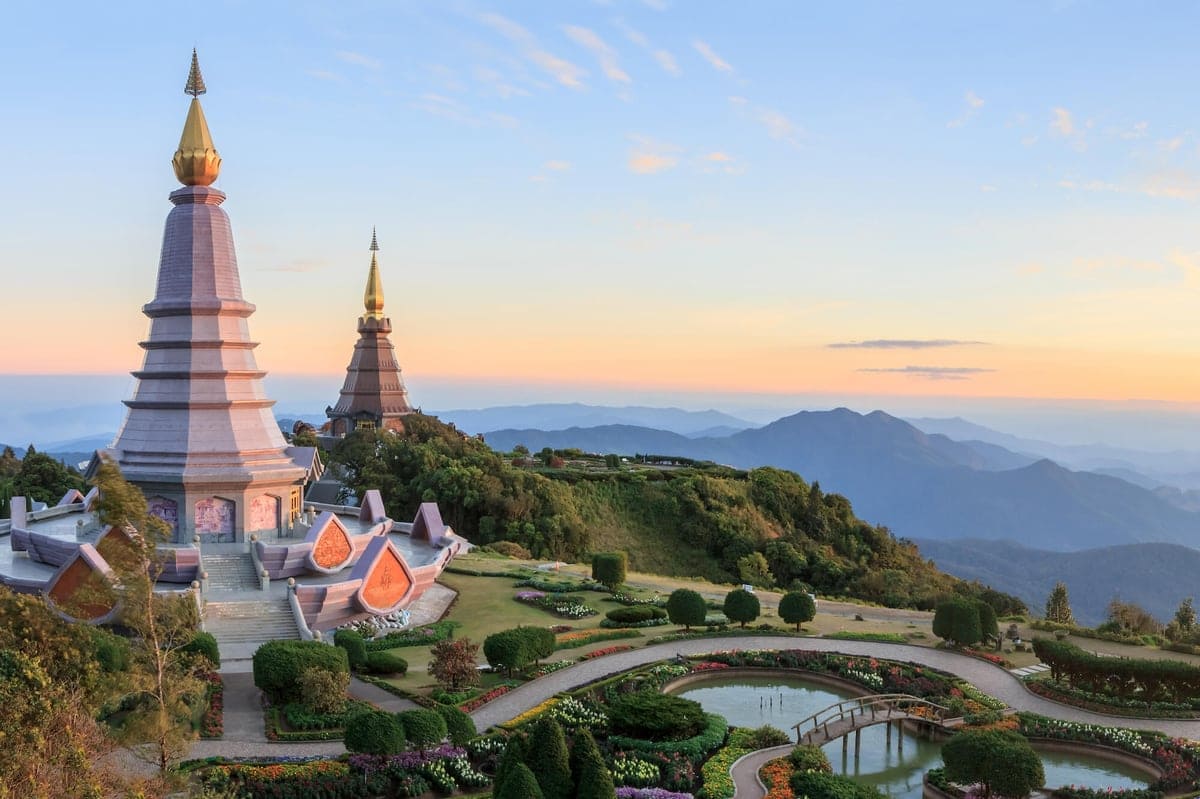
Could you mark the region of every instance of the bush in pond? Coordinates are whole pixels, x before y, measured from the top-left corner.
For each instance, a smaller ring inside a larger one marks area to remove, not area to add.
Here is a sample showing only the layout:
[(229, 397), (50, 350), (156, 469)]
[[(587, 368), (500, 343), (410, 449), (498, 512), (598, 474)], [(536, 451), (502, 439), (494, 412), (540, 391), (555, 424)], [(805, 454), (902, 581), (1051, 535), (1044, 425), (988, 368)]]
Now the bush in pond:
[(705, 728), (705, 714), (699, 703), (670, 695), (643, 691), (619, 698), (609, 706), (610, 725), (615, 734), (654, 741), (677, 741), (693, 737)]
[(995, 794), (1006, 797), (1024, 797), (1044, 784), (1045, 778), (1041, 760), (1026, 738), (1017, 733), (996, 730), (960, 731), (941, 748), (945, 774), (949, 780), (964, 785), (978, 784), (982, 786), (984, 796)]

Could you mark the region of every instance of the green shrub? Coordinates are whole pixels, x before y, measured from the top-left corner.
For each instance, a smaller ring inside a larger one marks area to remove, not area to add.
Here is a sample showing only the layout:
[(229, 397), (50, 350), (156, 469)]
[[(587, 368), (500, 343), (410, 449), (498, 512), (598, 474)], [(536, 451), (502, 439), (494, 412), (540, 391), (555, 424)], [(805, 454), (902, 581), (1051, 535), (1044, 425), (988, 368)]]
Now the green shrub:
[(529, 664), (551, 655), (556, 647), (556, 639), (554, 633), (547, 628), (527, 626), (521, 626), (489, 635), (484, 641), (483, 646), (484, 655), (493, 669), (503, 667), (509, 672), (522, 669)]
[(369, 710), (351, 715), (346, 722), (344, 739), (345, 747), (349, 752), (356, 753), (385, 755), (396, 754), (402, 751), (405, 745), (405, 733), (402, 725), (395, 715), (380, 710)]
[(705, 715), (699, 703), (674, 696), (650, 691), (640, 691), (617, 699), (608, 706), (611, 728), (615, 734), (636, 738), (658, 741), (674, 741), (691, 738), (705, 728)]
[(744, 628), (747, 623), (757, 619), (761, 611), (760, 601), (754, 594), (743, 589), (739, 588), (731, 591), (726, 595), (723, 607), (724, 615), (730, 620), (738, 623)]
[(672, 623), (683, 626), (687, 629), (704, 624), (707, 611), (707, 606), (702, 596), (698, 593), (689, 589), (680, 588), (674, 591), (668, 598), (666, 608), (669, 617)]
[(299, 689), (303, 705), (318, 713), (331, 714), (343, 711), (346, 703), (349, 676), (348, 672), (335, 672), (318, 668), (310, 668), (302, 672), (299, 679)]
[[(937, 604), (932, 624), (933, 633), (944, 640), (953, 642), (961, 646), (972, 646), (983, 639), (984, 632), (982, 626), (979, 607), (974, 600), (963, 598), (956, 598)], [(993, 623), (995, 618), (993, 612), (992, 617)]]
[(405, 736), (410, 744), (421, 749), (429, 748), (443, 741), (447, 735), (447, 723), (441, 714), (435, 710), (419, 708), (401, 712), (396, 715), (398, 722), (402, 725)]
[(493, 799), (546, 799), (532, 771), (523, 763), (517, 763), (513, 768), (496, 787)]
[(657, 619), (663, 619), (667, 618), (667, 612), (661, 608), (644, 604), (627, 607), (620, 607), (609, 610), (606, 614), (606, 618), (612, 621), (622, 623), (635, 623)]
[(429, 646), (452, 637), (455, 629), (461, 626), (460, 622), (449, 620), (444, 620), (423, 626), (390, 633), (380, 638), (376, 638), (365, 642), (368, 652), (411, 646)]
[(129, 644), (124, 638), (101, 630), (96, 629), (93, 634), (95, 635), (94, 646), (95, 657), (104, 672), (109, 673), (122, 672), (127, 669), (130, 655)]
[(181, 651), (197, 654), (207, 659), (214, 669), (218, 669), (221, 663), (217, 639), (208, 632), (199, 631), (195, 633), (191, 641), (183, 647)]
[(300, 700), (300, 675), (311, 667), (336, 672), (348, 672), (349, 668), (345, 650), (316, 641), (281, 640), (266, 642), (257, 649), (253, 657), (253, 670), (254, 684), (268, 695), (272, 701), (278, 704)]
[(663, 753), (669, 754), (678, 753), (691, 760), (698, 761), (722, 745), (728, 732), (728, 724), (725, 718), (716, 714), (705, 714), (706, 722), (704, 729), (693, 737), (678, 741), (653, 741), (614, 734), (609, 736), (608, 741), (613, 747), (650, 754)]
[(477, 736), (477, 728), (469, 715), (453, 705), (439, 704), (432, 709), (441, 715), (446, 725), (448, 737), (452, 743), (458, 746), (462, 746)]
[(810, 799), (883, 799), (884, 794), (872, 786), (861, 784), (848, 777), (817, 772), (796, 771), (790, 779), (789, 783), (796, 796), (804, 796)]
[(507, 541), (496, 541), (485, 547), (498, 554), (515, 559), (530, 560), (532, 556), (528, 549), (515, 542)]
[(592, 556), (592, 579), (615, 591), (626, 579), (628, 559), (627, 553), (621, 551), (606, 553), (597, 553)]
[(366, 652), (366, 659), (363, 667), (366, 672), (372, 674), (398, 674), (402, 675), (407, 672), (408, 664), (406, 660), (391, 652)]
[(335, 632), (333, 641), (335, 646), (342, 648), (346, 651), (350, 669), (357, 670), (363, 668), (367, 659), (367, 652), (365, 640), (359, 632), (349, 629), (340, 629)]
[(574, 789), (569, 761), (569, 755), (562, 727), (557, 721), (544, 717), (535, 726), (529, 740), (529, 755), (527, 761), (546, 799), (573, 799)]
[(613, 799), (615, 792), (612, 776), (608, 769), (592, 735), (586, 728), (582, 728), (575, 735), (570, 754), (570, 768), (574, 785), (574, 796), (578, 799)]
[(748, 749), (754, 750), (782, 746), (791, 742), (791, 737), (785, 732), (768, 724), (754, 729), (739, 729), (735, 734), (731, 734), (729, 744), (741, 746)]
[(794, 748), (788, 756), (789, 761), (796, 771), (813, 771), (828, 774), (832, 774), (832, 767), (826, 755), (819, 747), (811, 745), (799, 745)]

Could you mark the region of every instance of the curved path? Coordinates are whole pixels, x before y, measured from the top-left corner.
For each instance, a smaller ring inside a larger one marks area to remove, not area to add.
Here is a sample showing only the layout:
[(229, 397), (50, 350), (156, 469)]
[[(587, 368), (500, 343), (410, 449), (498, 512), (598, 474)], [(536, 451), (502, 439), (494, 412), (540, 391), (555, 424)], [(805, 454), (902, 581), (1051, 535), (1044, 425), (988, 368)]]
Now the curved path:
[[(962, 678), (1015, 709), (1075, 722), (1161, 731), (1173, 737), (1200, 739), (1200, 721), (1138, 719), (1100, 714), (1055, 703), (1029, 693), (1011, 673), (982, 660), (946, 651), (911, 645), (801, 637), (761, 636), (736, 636), (693, 639), (653, 645), (582, 662), (519, 686), (470, 714), (480, 731), (511, 719), (559, 693), (643, 665), (670, 658), (677, 654), (696, 655), (731, 649), (798, 649), (891, 659), (932, 667)], [(261, 731), (261, 710), (252, 712), (258, 729), (234, 732), (228, 722), (231, 696), (226, 697), (227, 731), (224, 739), (195, 742), (189, 757), (228, 756), (279, 757), (283, 756), (335, 755), (345, 751), (341, 742), (287, 743), (266, 742)]]

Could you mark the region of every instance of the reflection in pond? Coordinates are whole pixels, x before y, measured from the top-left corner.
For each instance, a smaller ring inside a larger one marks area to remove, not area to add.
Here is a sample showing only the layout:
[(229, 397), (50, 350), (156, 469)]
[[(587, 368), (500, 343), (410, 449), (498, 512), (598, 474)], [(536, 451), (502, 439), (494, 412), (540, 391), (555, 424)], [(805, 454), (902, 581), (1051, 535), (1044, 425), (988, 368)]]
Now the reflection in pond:
[[(708, 712), (719, 713), (735, 726), (756, 727), (768, 724), (794, 734), (793, 724), (839, 701), (855, 696), (851, 692), (797, 678), (765, 676), (761, 677), (715, 677), (683, 687), (672, 693), (701, 703)], [(896, 746), (900, 737), (893, 731), (889, 748), (884, 724), (863, 729), (858, 757), (851, 737), (844, 757), (840, 740), (822, 747), (836, 771), (880, 788), (885, 794), (900, 799), (920, 799), (924, 772), (941, 765), (940, 744), (908, 733), (903, 734), (903, 747)], [(1040, 753), (1043, 761), (1047, 785), (1059, 786), (1071, 784), (1097, 788), (1145, 788), (1146, 778), (1134, 769), (1089, 755)]]

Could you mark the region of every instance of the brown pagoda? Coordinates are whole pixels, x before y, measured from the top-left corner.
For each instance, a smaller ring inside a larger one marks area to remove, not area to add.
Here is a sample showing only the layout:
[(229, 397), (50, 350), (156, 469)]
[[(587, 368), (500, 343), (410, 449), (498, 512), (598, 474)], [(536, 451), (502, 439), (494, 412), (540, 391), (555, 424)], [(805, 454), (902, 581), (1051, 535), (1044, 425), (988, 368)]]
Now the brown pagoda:
[(374, 230), (370, 247), (371, 259), (364, 297), (365, 312), (358, 320), (359, 335), (337, 405), (325, 409), (330, 421), (330, 433), (335, 436), (343, 436), (356, 430), (404, 430), (403, 417), (415, 411), (410, 404), (393, 345), (389, 337), (392, 327), (390, 319), (383, 314), (384, 297), (377, 260), (378, 245)]

